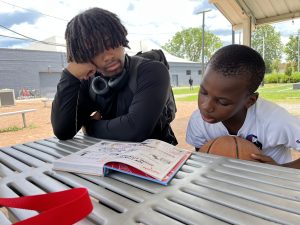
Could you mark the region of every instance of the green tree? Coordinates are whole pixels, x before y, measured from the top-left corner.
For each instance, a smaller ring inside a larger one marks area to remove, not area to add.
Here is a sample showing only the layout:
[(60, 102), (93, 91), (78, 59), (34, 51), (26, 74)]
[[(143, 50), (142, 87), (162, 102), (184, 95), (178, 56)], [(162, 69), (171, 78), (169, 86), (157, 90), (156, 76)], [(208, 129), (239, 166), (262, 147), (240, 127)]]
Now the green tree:
[(298, 60), (298, 56), (299, 52), (298, 51), (299, 43), (300, 29), (298, 31), (298, 35), (291, 35), (289, 38), (289, 40), (285, 46), (284, 51), (287, 56), (287, 61), (292, 62), (292, 66), (293, 65), (295, 70), (297, 70)]
[[(176, 33), (170, 41), (163, 46), (163, 49), (174, 55), (178, 57), (183, 58), (190, 60), (194, 62), (200, 62), (202, 59), (202, 29), (198, 28), (189, 28)], [(204, 54), (205, 61), (206, 63), (213, 53), (223, 45), (221, 39), (209, 31), (205, 31), (205, 39)]]
[(264, 58), (266, 65), (266, 72), (269, 72), (268, 73), (272, 71), (272, 62), (277, 59), (279, 59), (280, 60), (282, 55), (283, 45), (280, 38), (280, 32), (275, 31), (274, 27), (268, 24), (264, 25), (262, 25), (257, 27), (257, 29), (253, 32), (252, 41), (252, 47), (260, 53)]
[(272, 67), (272, 71), (276, 72), (278, 74), (279, 71), (280, 61), (279, 59), (274, 59), (271, 66)]
[(285, 75), (289, 76), (289, 78), (292, 74), (293, 70), (293, 66), (291, 65), (294, 63), (290, 62), (287, 62), (285, 66)]

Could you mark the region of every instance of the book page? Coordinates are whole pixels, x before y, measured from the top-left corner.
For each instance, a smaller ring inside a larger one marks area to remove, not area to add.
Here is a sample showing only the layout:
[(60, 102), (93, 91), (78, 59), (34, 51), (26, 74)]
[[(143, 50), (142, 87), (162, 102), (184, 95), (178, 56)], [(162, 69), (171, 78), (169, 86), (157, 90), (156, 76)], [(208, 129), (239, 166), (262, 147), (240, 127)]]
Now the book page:
[(95, 174), (99, 175), (103, 175), (103, 169), (105, 164), (109, 162), (120, 162), (131, 166), (161, 181), (183, 157), (184, 157), (191, 152), (177, 147), (162, 141), (153, 139), (149, 139), (141, 143), (133, 142), (119, 142), (103, 140), (80, 151), (67, 156), (54, 162), (54, 169), (66, 170), (67, 171)]
[(53, 162), (53, 169), (71, 172), (76, 172), (85, 174), (103, 176), (103, 165), (99, 160), (99, 154), (96, 153), (98, 152), (91, 151), (87, 149), (84, 149), (77, 152), (64, 157)]
[(99, 163), (103, 166), (106, 162), (121, 162), (127, 164), (136, 168), (157, 179), (162, 180), (177, 163), (180, 159), (186, 155), (187, 151), (179, 148), (167, 143), (154, 139), (150, 139), (140, 143), (120, 142), (102, 141), (98, 143), (87, 148), (88, 152), (86, 152), (87, 156), (93, 158), (97, 158)]

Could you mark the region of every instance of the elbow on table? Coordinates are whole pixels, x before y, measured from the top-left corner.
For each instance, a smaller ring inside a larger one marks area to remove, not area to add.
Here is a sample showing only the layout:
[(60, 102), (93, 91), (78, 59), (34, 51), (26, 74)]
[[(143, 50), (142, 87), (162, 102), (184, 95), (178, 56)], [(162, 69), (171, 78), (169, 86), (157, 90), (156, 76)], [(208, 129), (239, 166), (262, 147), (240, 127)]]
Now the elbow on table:
[[(52, 129), (55, 136), (60, 140), (64, 140), (71, 139), (75, 136), (75, 132), (71, 132), (72, 130), (71, 126), (63, 122), (65, 121), (61, 120), (55, 115), (58, 115), (52, 112), (51, 115), (51, 119)], [(74, 129), (75, 131), (75, 128)]]
[(53, 128), (53, 132), (56, 137), (60, 140), (65, 140), (72, 139), (75, 135), (75, 134), (68, 132), (67, 131), (63, 129)]
[(133, 129), (130, 133), (127, 134), (129, 135), (125, 138), (128, 139), (124, 141), (126, 141), (141, 142), (149, 138), (150, 136), (150, 134), (148, 130), (140, 129)]

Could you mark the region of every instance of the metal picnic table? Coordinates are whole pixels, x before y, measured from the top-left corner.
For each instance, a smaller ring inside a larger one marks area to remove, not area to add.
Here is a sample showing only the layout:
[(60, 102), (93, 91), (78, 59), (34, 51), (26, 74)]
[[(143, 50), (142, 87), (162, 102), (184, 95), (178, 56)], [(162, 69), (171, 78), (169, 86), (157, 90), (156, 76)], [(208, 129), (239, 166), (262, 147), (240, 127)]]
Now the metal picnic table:
[[(0, 197), (15, 197), (25, 195), (32, 195), (64, 190), (75, 187), (87, 187), (94, 207), (93, 212), (85, 219), (78, 223), (86, 225), (97, 224), (117, 225), (122, 224), (170, 225), (181, 224), (249, 224), (253, 225), (284, 224), (300, 224), (300, 170), (226, 158), (194, 152), (167, 187), (131, 176), (115, 172), (106, 177), (100, 177), (53, 171), (51, 163), (57, 159), (95, 143), (100, 140), (78, 134), (73, 140), (59, 141), (56, 137), (9, 147), (0, 148)], [(0, 210), (0, 224), (10, 224), (37, 214), (38, 212), (9, 208), (9, 219), (4, 218)]]

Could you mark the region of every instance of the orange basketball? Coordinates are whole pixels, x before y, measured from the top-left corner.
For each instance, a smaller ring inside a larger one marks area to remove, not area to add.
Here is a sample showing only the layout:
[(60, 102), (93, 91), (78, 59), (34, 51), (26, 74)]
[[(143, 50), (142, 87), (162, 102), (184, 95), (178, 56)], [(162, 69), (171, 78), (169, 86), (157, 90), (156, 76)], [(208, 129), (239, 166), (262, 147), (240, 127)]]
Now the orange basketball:
[(200, 152), (218, 155), (231, 158), (235, 158), (240, 159), (254, 161), (251, 157), (250, 155), (253, 153), (261, 153), (261, 150), (256, 147), (253, 143), (245, 139), (241, 138), (237, 136), (223, 136), (209, 141), (200, 148)]

